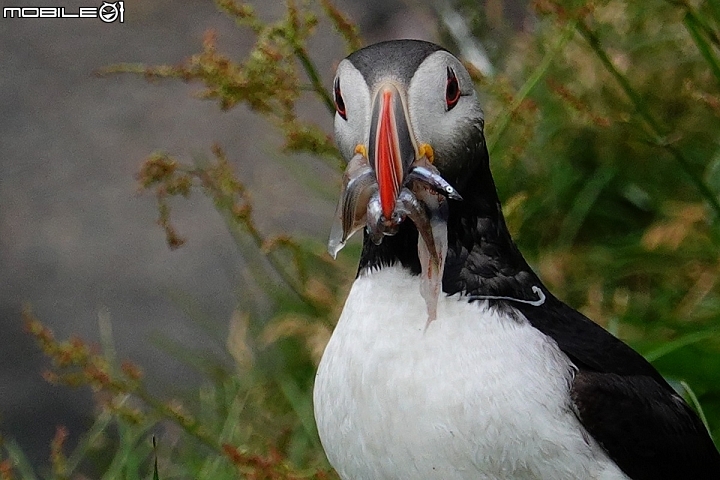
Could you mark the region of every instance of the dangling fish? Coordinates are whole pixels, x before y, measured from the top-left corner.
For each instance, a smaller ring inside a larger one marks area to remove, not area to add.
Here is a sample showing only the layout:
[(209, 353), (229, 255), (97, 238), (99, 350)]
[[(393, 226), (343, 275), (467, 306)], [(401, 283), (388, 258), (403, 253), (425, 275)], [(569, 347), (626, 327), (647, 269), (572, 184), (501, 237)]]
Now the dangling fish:
[(366, 157), (359, 153), (351, 159), (344, 173), (340, 196), (336, 210), (328, 244), (328, 251), (332, 257), (336, 258), (337, 253), (344, 247), (347, 240), (358, 230), (366, 225), (366, 216), (371, 197), (377, 192), (378, 188), (374, 173)]
[[(447, 223), (449, 215), (448, 198), (456, 200), (463, 200), (456, 191), (439, 173), (426, 157), (421, 157), (413, 164), (405, 183), (409, 186), (416, 201), (424, 206), (424, 218), (416, 219), (410, 217), (416, 225), (420, 234), (418, 240), (418, 253), (422, 271), (421, 282), (421, 294), (425, 300), (428, 313), (427, 326), (437, 318), (437, 307), (438, 299), (442, 289), (442, 279), (448, 247), (447, 232)], [(419, 223), (423, 223), (422, 228)]]
[(358, 153), (349, 162), (343, 176), (343, 182), (328, 245), (328, 251), (334, 258), (350, 237), (364, 226), (371, 240), (377, 245), (381, 243), (384, 236), (391, 236), (397, 233), (400, 224), (409, 217), (418, 230), (418, 254), (421, 265), (421, 294), (426, 303), (428, 314), (428, 324), (436, 319), (438, 299), (441, 292), (442, 278), (448, 246), (447, 235), (448, 199), (462, 200), (461, 196), (441, 175), (425, 156), (416, 159), (410, 167), (396, 201), (395, 209), (389, 219), (383, 215), (375, 172), (364, 155)]

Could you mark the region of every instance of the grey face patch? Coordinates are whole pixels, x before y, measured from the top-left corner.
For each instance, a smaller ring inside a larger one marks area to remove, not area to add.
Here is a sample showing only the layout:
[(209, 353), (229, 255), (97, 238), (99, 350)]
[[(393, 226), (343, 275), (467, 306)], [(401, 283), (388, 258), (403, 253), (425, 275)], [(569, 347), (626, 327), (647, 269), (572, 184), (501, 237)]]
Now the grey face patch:
[(376, 82), (382, 78), (395, 77), (396, 80), (405, 85), (409, 84), (410, 80), (417, 70), (420, 64), (431, 54), (437, 51), (445, 49), (433, 43), (417, 40), (396, 40), (374, 44), (354, 52), (347, 58), (364, 77), (368, 86), (372, 89)]

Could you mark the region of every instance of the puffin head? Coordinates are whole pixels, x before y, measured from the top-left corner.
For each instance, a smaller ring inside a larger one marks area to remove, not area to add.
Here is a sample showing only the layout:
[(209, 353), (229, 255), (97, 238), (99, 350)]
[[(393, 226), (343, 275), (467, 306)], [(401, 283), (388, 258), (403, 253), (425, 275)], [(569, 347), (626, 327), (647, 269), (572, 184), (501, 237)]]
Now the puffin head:
[(352, 234), (364, 227), (366, 233), (361, 264), (392, 264), (396, 259), (422, 276), (421, 292), (427, 303), (429, 322), (434, 319), (449, 246), (448, 233), (452, 202), (463, 202), (461, 194), (467, 186), (469, 191), (477, 188), (470, 174), (487, 162), (483, 133), (483, 113), (468, 71), (456, 57), (435, 44), (414, 40), (400, 40), (375, 44), (355, 52), (339, 63), (333, 86), (335, 106), (335, 136), (338, 147), (348, 164), (343, 177), (342, 189), (327, 249), (334, 257)]
[(438, 45), (418, 40), (396, 40), (375, 44), (354, 52), (339, 64), (333, 86), (336, 111), (334, 122), (336, 142), (345, 160), (349, 162), (358, 152), (364, 153), (377, 177), (383, 211), (388, 214), (392, 209), (403, 181), (415, 159), (425, 156), (451, 184), (460, 179), (460, 172), (466, 172), (472, 167), (465, 164), (475, 158), (468, 153), (477, 145), (483, 142), (483, 113), (468, 71), (456, 57)]

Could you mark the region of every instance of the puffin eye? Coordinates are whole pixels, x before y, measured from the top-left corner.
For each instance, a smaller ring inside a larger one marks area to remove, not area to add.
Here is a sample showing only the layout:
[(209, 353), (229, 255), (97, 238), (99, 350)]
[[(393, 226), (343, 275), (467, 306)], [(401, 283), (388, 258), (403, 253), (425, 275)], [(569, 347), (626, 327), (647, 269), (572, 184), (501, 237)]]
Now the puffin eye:
[(339, 77), (336, 77), (334, 83), (334, 101), (337, 113), (345, 120), (347, 120), (346, 109), (344, 101), (342, 95), (340, 87), (340, 81)]
[(455, 73), (451, 67), (447, 67), (446, 99), (446, 103), (448, 111), (455, 107), (461, 95), (458, 80)]

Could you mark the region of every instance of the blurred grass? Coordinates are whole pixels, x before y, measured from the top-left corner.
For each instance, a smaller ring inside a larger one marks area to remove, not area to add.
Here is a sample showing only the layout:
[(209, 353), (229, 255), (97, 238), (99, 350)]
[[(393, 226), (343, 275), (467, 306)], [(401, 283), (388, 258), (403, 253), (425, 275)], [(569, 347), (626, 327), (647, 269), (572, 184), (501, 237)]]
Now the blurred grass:
[[(715, 438), (720, 435), (720, 234), (718, 226), (720, 187), (720, 2), (647, 1), (558, 2), (536, 0), (521, 30), (504, 13), (503, 0), (488, 1), (488, 11), (467, 0), (456, 5), (477, 39), (486, 45), (497, 74), (491, 77), (475, 74), (485, 104), (487, 136), (492, 152), (492, 167), (511, 231), (526, 256), (557, 295), (640, 350), (702, 414)], [(62, 430), (57, 432), (49, 468), (31, 466), (11, 438), (0, 446), (0, 478), (80, 478), (81, 472), (96, 478), (331, 478), (315, 430), (310, 396), (315, 368), (353, 276), (359, 248), (351, 245), (336, 263), (325, 254), (324, 235), (308, 239), (266, 235), (254, 224), (252, 203), (227, 154), (217, 145), (208, 159), (187, 163), (163, 153), (151, 154), (137, 176), (143, 188), (155, 196), (170, 248), (179, 248), (185, 240), (171, 222), (172, 197), (204, 194), (215, 203), (248, 265), (244, 293), (228, 326), (226, 359), (185, 351), (181, 345), (165, 345), (206, 375), (207, 385), (190, 398), (166, 400), (148, 394), (139, 367), (114, 359), (111, 338), (104, 336), (102, 351), (95, 351), (76, 338), (61, 343), (27, 311), (25, 324), (52, 361), (45, 378), (58, 383), (92, 387), (98, 394), (98, 419), (68, 455)], [(257, 45), (245, 60), (236, 61), (216, 50), (213, 34), (208, 34), (201, 52), (179, 66), (121, 65), (107, 68), (101, 74), (125, 72), (194, 82), (202, 86), (201, 95), (228, 109), (242, 103), (271, 120), (286, 137), (285, 152), (311, 152), (332, 165), (340, 165), (330, 137), (309, 120), (297, 117), (295, 102), (310, 95), (329, 108), (326, 86), (306, 45), (316, 29), (334, 27), (351, 50), (362, 44), (351, 22), (328, 1), (298, 5), (290, 0), (285, 17), (269, 24), (259, 20), (248, 4), (217, 0), (218, 7), (257, 35)]]

